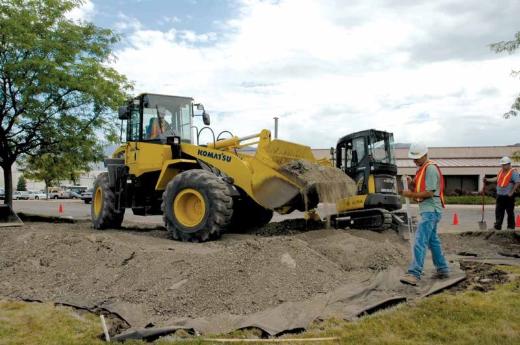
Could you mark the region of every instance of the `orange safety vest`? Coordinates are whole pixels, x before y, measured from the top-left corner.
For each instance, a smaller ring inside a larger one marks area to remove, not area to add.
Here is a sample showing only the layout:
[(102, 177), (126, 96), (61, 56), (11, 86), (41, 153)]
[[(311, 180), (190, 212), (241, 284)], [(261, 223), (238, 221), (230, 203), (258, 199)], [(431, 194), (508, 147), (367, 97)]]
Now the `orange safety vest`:
[(152, 125), (150, 137), (152, 139), (156, 138), (164, 132), (166, 131), (168, 126), (165, 120), (154, 119)]
[[(440, 169), (434, 161), (429, 160), (423, 164), (417, 171), (416, 175), (414, 179), (415, 188), (415, 192), (422, 192), (426, 191), (426, 170), (429, 166), (433, 164), (437, 169), (440, 177), (440, 191), (439, 195), (443, 208), (445, 208), (444, 189), (444, 178)], [(422, 201), (422, 199), (418, 199), (417, 201)]]
[(514, 169), (509, 169), (509, 171), (508, 172), (504, 172), (504, 170), (502, 169), (498, 172), (497, 177), (497, 186), (501, 187), (503, 188), (508, 186), (511, 181), (512, 175), (514, 171), (517, 171)]

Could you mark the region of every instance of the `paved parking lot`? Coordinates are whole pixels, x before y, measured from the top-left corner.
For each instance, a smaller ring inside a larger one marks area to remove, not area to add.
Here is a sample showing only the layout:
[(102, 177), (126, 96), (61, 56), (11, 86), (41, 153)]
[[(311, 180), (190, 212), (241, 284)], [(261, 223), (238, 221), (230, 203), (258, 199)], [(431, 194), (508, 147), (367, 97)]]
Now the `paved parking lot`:
[[(20, 200), (14, 201), (14, 205), (15, 211), (41, 215), (59, 216), (59, 206), (62, 205), (63, 212), (61, 216), (71, 217), (78, 219), (90, 219), (90, 204), (86, 204), (80, 200), (60, 199), (62, 200)], [(450, 205), (446, 210), (440, 225), (440, 232), (454, 232), (478, 230), (478, 222), (481, 218), (481, 210), (480, 206), (472, 205)], [(130, 222), (162, 225), (162, 216), (136, 216), (132, 214), (131, 210), (127, 210), (125, 216), (125, 221)], [(489, 227), (492, 227), (494, 220), (494, 205), (486, 205), (485, 218)], [(283, 216), (275, 214), (273, 221), (280, 221), (291, 218), (300, 218), (304, 215), (300, 212), (294, 212), (289, 215)], [(459, 225), (452, 225), (453, 217), (455, 213), (459, 216)], [(412, 204), (412, 210), (413, 214), (417, 214), (417, 207)]]

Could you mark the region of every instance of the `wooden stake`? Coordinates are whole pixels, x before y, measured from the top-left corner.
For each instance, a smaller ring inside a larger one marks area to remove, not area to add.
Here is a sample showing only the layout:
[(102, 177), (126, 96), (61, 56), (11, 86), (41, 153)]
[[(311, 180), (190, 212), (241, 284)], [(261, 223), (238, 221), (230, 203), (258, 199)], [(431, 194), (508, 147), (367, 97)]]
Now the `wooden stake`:
[(110, 338), (106, 324), (105, 320), (103, 315), (101, 313), (100, 317), (104, 333), (105, 337), (105, 340), (108, 342), (110, 342)]

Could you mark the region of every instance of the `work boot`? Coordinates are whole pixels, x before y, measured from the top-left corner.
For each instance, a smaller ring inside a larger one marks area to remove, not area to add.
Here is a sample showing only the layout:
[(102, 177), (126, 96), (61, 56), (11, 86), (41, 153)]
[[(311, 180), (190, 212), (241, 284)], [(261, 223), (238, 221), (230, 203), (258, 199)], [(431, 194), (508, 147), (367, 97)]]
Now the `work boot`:
[(431, 279), (445, 279), (449, 278), (449, 272), (444, 272), (436, 271), (431, 277)]
[(413, 286), (417, 286), (419, 279), (414, 275), (409, 273), (407, 274), (406, 274), (400, 278), (400, 282), (404, 284), (412, 285)]

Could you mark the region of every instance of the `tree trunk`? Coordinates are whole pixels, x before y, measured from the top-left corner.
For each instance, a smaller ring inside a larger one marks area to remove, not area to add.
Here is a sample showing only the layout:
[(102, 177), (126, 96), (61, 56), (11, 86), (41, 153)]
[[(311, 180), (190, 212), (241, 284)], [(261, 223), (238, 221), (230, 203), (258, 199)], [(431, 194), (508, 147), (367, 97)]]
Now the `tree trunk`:
[(4, 204), (9, 204), (12, 209), (13, 204), (12, 195), (13, 191), (12, 184), (12, 164), (6, 163), (5, 162), (2, 166), (4, 177), (5, 195)]

